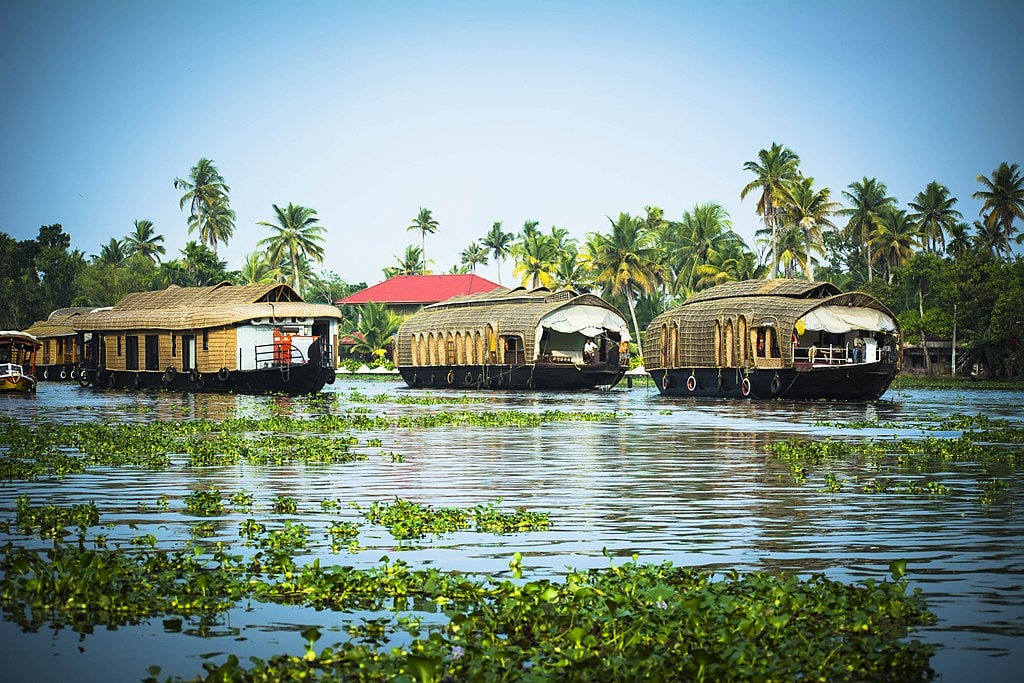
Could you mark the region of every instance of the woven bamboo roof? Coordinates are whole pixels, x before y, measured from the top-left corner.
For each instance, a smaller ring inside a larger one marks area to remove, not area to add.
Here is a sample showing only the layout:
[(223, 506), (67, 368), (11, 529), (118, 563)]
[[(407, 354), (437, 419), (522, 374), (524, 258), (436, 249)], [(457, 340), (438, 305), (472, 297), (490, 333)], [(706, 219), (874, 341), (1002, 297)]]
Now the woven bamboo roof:
[(36, 337), (28, 333), (20, 331), (0, 331), (0, 342), (16, 347), (23, 346), (33, 346), (38, 348), (41, 344)]
[(896, 316), (876, 299), (862, 292), (843, 293), (831, 283), (780, 279), (767, 281), (759, 280), (727, 283), (698, 293), (679, 306), (656, 316), (648, 326), (643, 345), (645, 367), (660, 368), (662, 325), (678, 326), (680, 361), (682, 367), (712, 365), (715, 351), (713, 331), (717, 322), (721, 325), (733, 320), (738, 331), (741, 317), (745, 330), (766, 326), (776, 329), (787, 354), (791, 353), (790, 334), (798, 320), (819, 306), (845, 306), (874, 309), (887, 315), (895, 322)]
[(266, 318), (282, 321), (293, 318), (328, 318), (341, 319), (340, 311), (333, 305), (306, 303), (287, 285), (275, 284), (235, 286), (225, 282), (214, 286), (187, 288), (172, 286), (164, 290), (129, 294), (112, 307), (94, 310), (72, 319), (75, 330), (90, 331), (139, 329), (189, 330), (228, 325), (253, 319)]
[(526, 348), (533, 348), (536, 332), (542, 318), (563, 307), (584, 305), (604, 308), (622, 317), (621, 313), (613, 306), (597, 296), (568, 290), (553, 292), (545, 288), (530, 290), (518, 288), (512, 290), (500, 288), (490, 292), (457, 297), (424, 308), (407, 319), (402, 325), (398, 333), (399, 346), (407, 346), (412, 335), (422, 333), (444, 333), (462, 331), (482, 331), (489, 324), (497, 334), (514, 334), (523, 336)]
[(25, 331), (41, 339), (75, 335), (74, 321), (77, 317), (92, 310), (92, 307), (69, 307), (54, 310), (46, 319), (35, 322)]

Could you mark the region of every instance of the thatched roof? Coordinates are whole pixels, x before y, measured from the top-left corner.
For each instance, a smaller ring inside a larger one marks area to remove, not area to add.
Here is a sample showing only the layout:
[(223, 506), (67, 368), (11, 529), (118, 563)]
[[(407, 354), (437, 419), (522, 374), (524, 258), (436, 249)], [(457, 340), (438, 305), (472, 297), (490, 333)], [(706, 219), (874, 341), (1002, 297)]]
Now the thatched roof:
[(39, 347), (40, 343), (36, 337), (25, 332), (19, 331), (0, 331), (0, 341), (15, 347), (21, 347), (28, 346)]
[(91, 331), (141, 329), (188, 330), (223, 326), (258, 318), (284, 319), (299, 318), (328, 318), (341, 319), (340, 311), (333, 305), (305, 303), (288, 285), (276, 284), (236, 286), (224, 282), (214, 286), (187, 288), (172, 286), (164, 290), (129, 294), (112, 307), (93, 310), (74, 319), (73, 324), (76, 330)]
[(91, 311), (93, 307), (69, 307), (57, 309), (50, 313), (46, 320), (41, 320), (34, 323), (24, 331), (42, 339), (67, 336), (73, 336), (76, 332), (74, 326), (74, 322), (77, 317)]
[(824, 307), (843, 307), (875, 310), (889, 317), (895, 325), (895, 315), (881, 303), (869, 295), (859, 292), (843, 293), (831, 283), (800, 280), (777, 279), (727, 283), (696, 294), (681, 305), (654, 318), (648, 327), (643, 346), (643, 354), (646, 368), (660, 368), (662, 326), (678, 327), (680, 367), (712, 365), (715, 357), (715, 325), (723, 326), (731, 322), (736, 334), (767, 325), (775, 329), (785, 357), (792, 361), (791, 334), (797, 322), (813, 310)]
[(490, 292), (457, 297), (425, 307), (405, 321), (399, 330), (397, 338), (401, 357), (408, 357), (410, 339), (413, 334), (445, 333), (461, 331), (482, 332), (489, 323), (497, 335), (513, 334), (521, 335), (526, 349), (535, 348), (537, 329), (542, 319), (558, 309), (579, 306), (591, 306), (606, 310), (619, 317), (624, 323), (625, 319), (616, 308), (597, 296), (568, 290), (553, 292), (545, 288), (529, 290), (520, 287), (512, 290), (500, 288)]

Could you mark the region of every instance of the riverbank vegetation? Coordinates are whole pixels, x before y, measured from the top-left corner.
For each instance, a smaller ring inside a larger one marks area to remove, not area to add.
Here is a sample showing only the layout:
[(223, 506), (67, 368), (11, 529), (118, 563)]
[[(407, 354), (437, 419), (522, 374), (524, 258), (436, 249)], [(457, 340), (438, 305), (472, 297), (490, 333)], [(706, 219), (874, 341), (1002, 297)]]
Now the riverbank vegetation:
[[(752, 179), (736, 192), (755, 201), (753, 212), (762, 223), (751, 246), (733, 229), (733, 218), (717, 203), (703, 202), (673, 218), (655, 205), (628, 208), (601, 226), (541, 226), (540, 220), (527, 220), (518, 232), (506, 231), (500, 219), (473, 239), (451, 271), (469, 273), (492, 258), (503, 268), (510, 259), (516, 284), (595, 291), (628, 313), (636, 337), (655, 315), (705, 288), (731, 280), (780, 277), (802, 277), (831, 281), (844, 290), (861, 289), (879, 298), (897, 314), (908, 342), (925, 344), (936, 338), (958, 340), (958, 370), (967, 368), (1000, 378), (1019, 377), (1024, 370), (1024, 320), (1019, 313), (1024, 294), (1024, 261), (1013, 249), (1023, 241), (1016, 221), (1024, 218), (1024, 177), (1017, 163), (1003, 162), (988, 174), (979, 174), (972, 197), (982, 203), (978, 218), (971, 223), (957, 208), (958, 197), (937, 179), (903, 202), (889, 194), (884, 181), (866, 176), (838, 191), (818, 185), (795, 151), (775, 142), (742, 166)], [(292, 204), (268, 207), (272, 220), (257, 223), (272, 234), (257, 241), (239, 269), (230, 271), (216, 249), (236, 235), (229, 188), (213, 161), (201, 158), (186, 177), (174, 179), (189, 230), (199, 238), (186, 243), (174, 258), (163, 260), (168, 248), (153, 222), (139, 218), (123, 239), (113, 238), (93, 255), (70, 249), (71, 237), (60, 224), (41, 226), (37, 239), (18, 241), (0, 232), (0, 288), (8, 294), (0, 304), (0, 328), (23, 329), (60, 307), (111, 305), (128, 292), (179, 286), (210, 285), (225, 280), (241, 283), (290, 282), (308, 302), (333, 303), (366, 285), (347, 283), (340, 274), (313, 268), (328, 259), (322, 246), (326, 229), (315, 209)], [(421, 245), (408, 245), (397, 266), (382, 266), (384, 275), (431, 273), (425, 238), (443, 229), (441, 219), (423, 206), (407, 226), (394, 227), (420, 233)], [(366, 348), (360, 350), (368, 359), (383, 352), (397, 321), (376, 311), (345, 310), (349, 330)]]

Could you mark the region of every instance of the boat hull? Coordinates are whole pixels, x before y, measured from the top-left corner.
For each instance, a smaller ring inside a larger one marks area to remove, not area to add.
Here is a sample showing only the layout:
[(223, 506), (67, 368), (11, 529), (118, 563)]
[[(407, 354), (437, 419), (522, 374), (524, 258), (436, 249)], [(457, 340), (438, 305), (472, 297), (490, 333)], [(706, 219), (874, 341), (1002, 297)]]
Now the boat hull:
[(605, 366), (567, 365), (538, 365), (448, 365), (403, 367), (399, 368), (402, 378), (409, 387), (511, 390), (578, 390), (614, 386), (620, 381), (626, 369)]
[(4, 376), (0, 377), (0, 393), (34, 393), (36, 389), (36, 382), (34, 378), (28, 375), (20, 375), (18, 376)]
[(319, 392), (328, 384), (333, 384), (337, 375), (333, 368), (306, 364), (285, 367), (240, 371), (230, 371), (223, 369), (215, 373), (183, 372), (172, 369), (162, 371), (122, 371), (79, 369), (77, 380), (81, 386), (108, 389), (162, 390), (188, 392), (255, 394), (280, 394), (299, 395)]
[(880, 362), (855, 365), (842, 365), (823, 367), (765, 369), (749, 371), (738, 368), (655, 369), (649, 372), (660, 393), (667, 396), (691, 396), (750, 399), (770, 399), (774, 398), (806, 400), (868, 401), (878, 399), (888, 388), (896, 374), (896, 365)]
[(77, 381), (78, 377), (78, 370), (76, 364), (66, 363), (61, 364), (54, 364), (36, 365), (36, 372), (37, 378), (41, 381)]

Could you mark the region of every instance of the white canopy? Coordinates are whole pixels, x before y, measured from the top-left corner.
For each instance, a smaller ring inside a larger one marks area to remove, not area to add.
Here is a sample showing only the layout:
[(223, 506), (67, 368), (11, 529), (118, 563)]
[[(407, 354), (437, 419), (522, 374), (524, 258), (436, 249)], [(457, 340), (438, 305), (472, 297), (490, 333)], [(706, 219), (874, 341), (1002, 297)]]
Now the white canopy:
[(802, 318), (807, 330), (820, 330), (832, 333), (843, 333), (856, 330), (894, 332), (897, 328), (894, 320), (884, 313), (874, 309), (843, 306), (822, 306), (812, 310)]
[(618, 333), (621, 341), (631, 341), (626, 320), (612, 311), (596, 306), (579, 305), (564, 307), (553, 312), (541, 319), (537, 337), (539, 339), (541, 330), (545, 328), (564, 333), (580, 333), (589, 337), (595, 337), (607, 330)]

